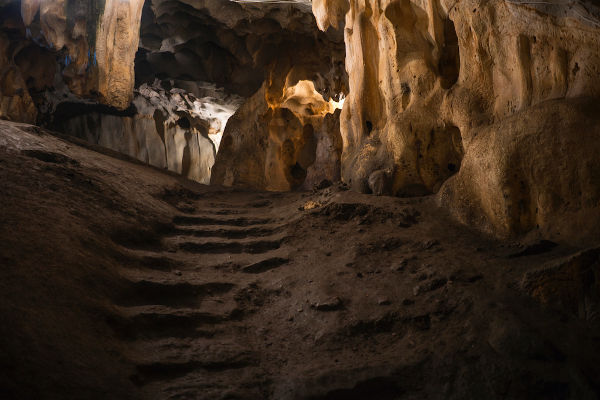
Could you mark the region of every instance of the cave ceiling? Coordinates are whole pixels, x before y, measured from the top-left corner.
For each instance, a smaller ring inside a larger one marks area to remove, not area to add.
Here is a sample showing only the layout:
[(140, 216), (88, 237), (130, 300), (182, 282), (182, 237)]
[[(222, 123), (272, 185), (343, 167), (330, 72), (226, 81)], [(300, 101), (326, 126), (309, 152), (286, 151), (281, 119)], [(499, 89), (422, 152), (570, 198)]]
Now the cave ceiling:
[(278, 58), (292, 57), (297, 58), (296, 63), (305, 63), (309, 58), (314, 62), (326, 64), (334, 56), (343, 60), (343, 37), (341, 32), (319, 32), (311, 10), (310, 2), (236, 2), (219, 0), (197, 1), (149, 0), (144, 4), (140, 34), (140, 50), (136, 59), (137, 76), (138, 82), (151, 80), (156, 77), (190, 81), (207, 81), (215, 83), (234, 93), (247, 97), (256, 92), (265, 78), (265, 71)]

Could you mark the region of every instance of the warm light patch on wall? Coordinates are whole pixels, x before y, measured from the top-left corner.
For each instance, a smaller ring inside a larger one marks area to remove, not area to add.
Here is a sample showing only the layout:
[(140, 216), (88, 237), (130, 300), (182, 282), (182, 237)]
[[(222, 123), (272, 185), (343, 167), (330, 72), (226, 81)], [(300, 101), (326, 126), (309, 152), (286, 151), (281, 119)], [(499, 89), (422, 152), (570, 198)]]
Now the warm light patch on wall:
[(343, 107), (345, 100), (345, 96), (342, 94), (338, 95), (339, 101), (335, 101), (332, 97), (332, 99), (330, 99), (330, 102), (334, 108), (334, 110), (340, 109), (339, 110), (343, 109)]
[(340, 100), (336, 101), (333, 99), (326, 101), (321, 94), (317, 91), (313, 82), (309, 80), (300, 80), (297, 84), (286, 89), (283, 101), (280, 107), (289, 109), (300, 117), (323, 116), (330, 114), (343, 107), (344, 99), (343, 95), (340, 95)]

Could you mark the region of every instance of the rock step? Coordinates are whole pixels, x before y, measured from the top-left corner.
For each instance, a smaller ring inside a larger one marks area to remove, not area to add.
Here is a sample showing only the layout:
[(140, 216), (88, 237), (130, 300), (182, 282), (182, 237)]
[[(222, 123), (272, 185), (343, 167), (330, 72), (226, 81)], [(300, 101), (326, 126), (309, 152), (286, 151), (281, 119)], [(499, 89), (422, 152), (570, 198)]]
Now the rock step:
[[(210, 281), (220, 281), (224, 279), (221, 271), (240, 272), (242, 268), (269, 258), (288, 258), (288, 250), (285, 245), (288, 236), (279, 239), (273, 239), (280, 242), (279, 248), (276, 243), (267, 247), (277, 247), (272, 250), (248, 253), (243, 252), (237, 253), (231, 253), (219, 251), (204, 253), (199, 257), (199, 252), (193, 250), (188, 252), (182, 251), (179, 247), (180, 243), (194, 243), (203, 244), (211, 241), (209, 239), (196, 241), (196, 238), (166, 238), (169, 249), (156, 251), (148, 250), (126, 250), (129, 257), (146, 261), (141, 262), (123, 263), (120, 272), (124, 277), (134, 280), (148, 279), (153, 280), (163, 277), (168, 281), (170, 276), (177, 281), (190, 280), (200, 284)], [(253, 244), (256, 240), (249, 239), (247, 240), (232, 241), (232, 243)], [(236, 282), (239, 280), (233, 275), (228, 275), (228, 281)], [(216, 243), (229, 241), (222, 239)], [(245, 275), (237, 275), (240, 279)]]
[(136, 364), (138, 383), (144, 384), (150, 382), (177, 378), (199, 370), (206, 372), (219, 372), (248, 367), (258, 364), (258, 357), (254, 352), (233, 342), (218, 341), (214, 340), (165, 338), (160, 340), (135, 342), (132, 347), (139, 356), (132, 361)]
[(219, 254), (239, 254), (243, 253), (252, 254), (264, 253), (273, 250), (279, 249), (282, 245), (284, 238), (276, 240), (264, 240), (249, 242), (194, 242), (190, 241), (181, 243), (178, 246), (180, 250), (192, 253)]
[(232, 227), (230, 228), (222, 228), (215, 226), (182, 226), (177, 228), (168, 236), (181, 236), (202, 237), (204, 238), (209, 237), (235, 239), (242, 239), (249, 238), (270, 236), (281, 232), (284, 228), (283, 226), (263, 227), (239, 228)]
[(204, 207), (208, 209), (241, 209), (246, 210), (259, 209), (268, 207), (272, 206), (272, 200), (261, 198), (263, 199), (257, 199), (249, 200), (243, 203), (238, 204), (234, 204), (226, 201), (217, 203), (213, 202), (209, 203), (204, 203)]
[(236, 285), (224, 282), (194, 283), (187, 281), (173, 279), (167, 280), (154, 280), (143, 279), (139, 280), (128, 280), (127, 291), (115, 301), (119, 305), (127, 306), (144, 305), (163, 305), (173, 307), (198, 307), (206, 297), (224, 294), (230, 292)]
[(200, 337), (211, 336), (215, 331), (215, 326), (228, 321), (240, 320), (244, 313), (236, 307), (221, 313), (216, 313), (189, 308), (173, 308), (157, 305), (148, 306), (118, 307), (120, 314), (109, 321), (117, 333), (124, 337), (132, 339), (143, 337), (151, 338), (162, 337)]
[(230, 215), (247, 215), (250, 211), (250, 210), (239, 208), (240, 209), (232, 208), (224, 208), (219, 207), (215, 208), (203, 208), (197, 211), (201, 211), (204, 213), (211, 215), (225, 216)]
[(237, 226), (239, 227), (246, 226), (265, 225), (276, 222), (272, 219), (266, 218), (248, 218), (244, 217), (232, 218), (218, 218), (207, 216), (176, 216), (173, 220), (174, 225), (182, 225), (186, 226), (193, 225), (206, 225)]
[(262, 273), (274, 269), (275, 269), (290, 262), (289, 258), (273, 257), (267, 259), (250, 264), (242, 268), (242, 272), (254, 274)]
[(140, 268), (152, 270), (163, 271), (168, 271), (177, 268), (180, 264), (179, 262), (171, 258), (163, 256), (149, 255), (147, 251), (141, 251), (129, 250), (129, 252), (134, 253), (142, 252), (144, 255), (134, 260), (130, 263), (126, 263), (122, 265), (125, 268), (137, 269)]
[(227, 399), (269, 399), (268, 385), (265, 381), (265, 372), (257, 367), (245, 367), (247, 368), (230, 369), (223, 371), (213, 371), (209, 369), (197, 369), (185, 375), (167, 380), (145, 382), (143, 388), (144, 398), (153, 399), (185, 399), (204, 400)]

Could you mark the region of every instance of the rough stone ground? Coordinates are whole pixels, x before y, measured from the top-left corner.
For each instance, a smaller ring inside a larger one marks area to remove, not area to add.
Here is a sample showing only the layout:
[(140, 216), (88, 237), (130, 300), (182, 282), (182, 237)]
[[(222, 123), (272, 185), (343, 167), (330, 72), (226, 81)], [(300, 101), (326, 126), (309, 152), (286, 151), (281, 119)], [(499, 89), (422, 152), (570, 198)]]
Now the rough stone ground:
[(359, 195), (338, 185), (308, 193), (267, 193), (203, 186), (110, 153), (59, 138), (31, 126), (0, 122), (0, 397), (10, 399), (98, 398), (199, 399), (595, 399), (600, 392), (600, 334), (599, 319), (600, 251), (538, 241), (505, 243), (494, 240), (455, 223), (428, 198), (407, 199)]

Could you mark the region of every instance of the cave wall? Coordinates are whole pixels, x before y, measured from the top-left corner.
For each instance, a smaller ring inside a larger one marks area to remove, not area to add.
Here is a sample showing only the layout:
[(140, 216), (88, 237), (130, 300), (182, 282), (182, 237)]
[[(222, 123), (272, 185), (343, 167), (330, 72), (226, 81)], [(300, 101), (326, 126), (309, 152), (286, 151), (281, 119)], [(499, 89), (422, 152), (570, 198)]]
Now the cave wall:
[(437, 193), (440, 203), (451, 210), (460, 220), (502, 236), (515, 235), (537, 230), (547, 237), (575, 240), (600, 234), (596, 222), (600, 214), (600, 183), (597, 172), (600, 167), (600, 130), (598, 126), (598, 97), (600, 93), (600, 26), (597, 9), (591, 3), (550, 1), (544, 2), (461, 0), (396, 0), (390, 1), (314, 0), (313, 10), (321, 29), (345, 25), (346, 67), (349, 77), (349, 92), (340, 121), (343, 140), (342, 177), (356, 189), (365, 192), (378, 191), (398, 195)]
[(293, 48), (281, 49), (277, 58), (269, 67), (269, 74), (260, 90), (249, 99), (228, 122), (214, 168), (211, 183), (229, 186), (242, 186), (267, 190), (284, 191), (300, 189), (311, 189), (325, 180), (340, 181), (341, 154), (342, 144), (339, 126), (339, 108), (346, 91), (345, 75), (342, 68), (343, 52), (339, 43), (331, 42), (326, 46), (320, 46), (312, 40), (297, 41)]
[[(163, 0), (107, 2), (98, 0), (79, 2), (65, 0), (50, 2), (8, 0), (0, 3), (0, 7), (7, 3), (11, 14), (1, 29), (2, 35), (11, 36), (0, 49), (11, 68), (5, 75), (8, 89), (2, 92), (2, 118), (36, 123), (124, 153), (161, 168), (166, 168), (203, 183), (209, 183), (213, 163), (227, 119), (242, 103), (242, 96), (249, 99), (262, 87), (266, 87), (270, 98), (264, 100), (293, 120), (295, 126), (276, 126), (269, 118), (254, 133), (242, 136), (252, 140), (262, 140), (258, 132), (283, 143), (291, 155), (283, 156), (287, 163), (293, 161), (295, 179), (291, 177), (289, 167), (283, 176), (272, 171), (269, 185), (247, 182), (257, 188), (283, 190), (301, 187), (304, 183), (327, 177), (338, 180), (340, 143), (337, 119), (298, 114), (281, 105), (286, 90), (302, 78), (311, 81), (319, 93), (310, 93), (323, 108), (331, 104), (322, 98), (338, 97), (347, 87), (343, 63), (343, 39), (340, 32), (319, 32), (309, 5), (302, 3), (240, 3), (217, 0), (186, 1), (180, 0)], [(257, 121), (259, 109), (252, 109), (246, 119)], [(227, 159), (226, 164), (236, 170), (245, 162), (238, 159), (236, 164)], [(309, 151), (294, 150), (304, 140), (308, 142)], [(207, 87), (222, 87), (222, 91), (207, 94)], [(330, 138), (328, 126), (337, 133)], [(252, 148), (256, 143), (250, 142), (243, 145)], [(43, 54), (43, 63), (34, 63)], [(288, 185), (285, 176), (294, 181)], [(288, 82), (288, 74), (296, 82)]]
[(218, 144), (227, 119), (241, 103), (241, 98), (229, 95), (206, 83), (186, 82), (186, 90), (175, 88), (170, 81), (139, 85), (134, 91), (134, 59), (137, 49), (142, 2), (84, 2), (62, 1), (48, 2), (10, 1), (0, 5), (0, 59), (3, 71), (0, 77), (0, 118), (23, 122), (35, 123), (129, 155), (156, 167), (165, 168), (202, 183), (208, 183)]
[(62, 74), (70, 89), (76, 96), (93, 98), (104, 104), (120, 109), (126, 109), (132, 101), (135, 78), (133, 61), (138, 48), (141, 13), (144, 0), (88, 0), (84, 1), (64, 0), (49, 1), (29, 0), (21, 0), (21, 11), (27, 35), (37, 43), (54, 50), (63, 52)]
[(284, 97), (275, 102), (270, 93), (273, 88), (266, 83), (259, 91), (246, 102), (228, 122), (212, 174), (211, 183), (228, 186), (240, 186), (275, 191), (285, 191), (301, 189), (308, 190), (326, 180), (333, 182), (340, 180), (340, 162), (342, 147), (339, 125), (340, 111), (327, 101), (315, 90), (313, 81), (299, 81), (284, 91), (288, 93), (293, 92), (299, 86), (308, 86), (308, 90), (302, 93), (298, 99)]
[(49, 80), (52, 81), (53, 71), (43, 71), (39, 64), (44, 62), (44, 52), (36, 45), (32, 45), (23, 40), (24, 34), (24, 26), (21, 21), (20, 10), (17, 3), (5, 4), (0, 2), (0, 118), (19, 122), (36, 123), (37, 109), (30, 92), (30, 87), (44, 87), (49, 75)]
[[(61, 103), (53, 113), (53, 119), (48, 122), (53, 129), (128, 155), (156, 167), (170, 170), (190, 179), (206, 184), (210, 182), (211, 171), (219, 144), (225, 120), (233, 113), (234, 109), (226, 110), (233, 103), (238, 105), (241, 99), (228, 96), (213, 87), (196, 87), (194, 91), (207, 97), (198, 98), (193, 94), (176, 88), (166, 89), (158, 81), (153, 85), (144, 84), (134, 91), (133, 104), (126, 110), (122, 111), (93, 104), (71, 103)], [(220, 113), (206, 109), (207, 104), (219, 107)]]
[(101, 103), (122, 110), (128, 108), (132, 101), (135, 78), (134, 71), (134, 58), (138, 47), (140, 20), (143, 0), (126, 1), (100, 0), (75, 1), (69, 0), (46, 1), (32, 0), (5, 0), (0, 3), (0, 105), (0, 118), (24, 122), (35, 123), (53, 110), (57, 103), (76, 99)]

